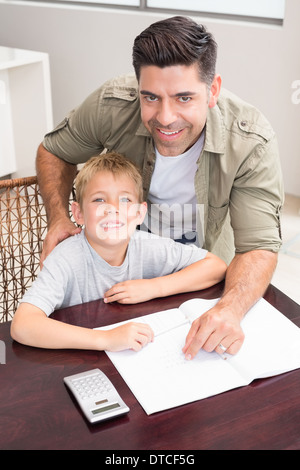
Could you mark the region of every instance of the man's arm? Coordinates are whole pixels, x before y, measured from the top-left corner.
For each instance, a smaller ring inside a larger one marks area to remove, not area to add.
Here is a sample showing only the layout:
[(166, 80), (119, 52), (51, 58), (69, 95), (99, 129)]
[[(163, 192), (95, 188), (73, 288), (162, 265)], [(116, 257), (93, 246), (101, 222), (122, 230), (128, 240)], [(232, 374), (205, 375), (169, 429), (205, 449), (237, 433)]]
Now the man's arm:
[(36, 164), (37, 176), (41, 194), (45, 205), (48, 224), (48, 231), (44, 243), (43, 252), (41, 256), (41, 265), (46, 257), (59, 242), (81, 231), (70, 221), (69, 214), (69, 199), (72, 186), (76, 173), (76, 165), (70, 164), (64, 161), (47, 151), (44, 146), (40, 144), (37, 154)]
[(224, 352), (218, 345), (222, 344), (230, 354), (236, 354), (242, 345), (244, 339), (244, 335), (240, 325), (241, 320), (250, 308), (262, 297), (270, 282), (277, 263), (277, 253), (270, 252), (265, 250), (255, 250), (242, 254), (237, 254), (227, 269), (224, 293), (217, 305), (193, 322), (192, 326), (187, 336), (185, 345), (183, 351), (187, 359), (192, 359), (201, 348), (209, 352), (215, 350), (220, 353)]

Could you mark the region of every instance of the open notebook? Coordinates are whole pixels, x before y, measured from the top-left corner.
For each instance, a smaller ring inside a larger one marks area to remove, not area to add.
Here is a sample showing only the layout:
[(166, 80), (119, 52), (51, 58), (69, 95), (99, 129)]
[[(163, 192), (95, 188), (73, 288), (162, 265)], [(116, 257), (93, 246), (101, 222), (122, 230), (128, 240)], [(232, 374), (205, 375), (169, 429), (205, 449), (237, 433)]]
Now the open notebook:
[[(262, 299), (248, 312), (241, 324), (246, 337), (241, 350), (234, 356), (227, 354), (221, 356), (214, 352), (210, 353), (201, 350), (193, 360), (187, 361), (181, 351), (192, 321), (216, 304), (217, 300), (192, 299), (185, 302), (177, 309), (172, 309), (147, 315), (134, 319), (149, 324), (155, 332), (155, 340), (138, 352), (128, 350), (120, 352), (106, 352), (108, 356), (144, 409), (146, 413), (150, 414), (218, 394), (234, 388), (247, 385), (257, 378), (267, 377), (300, 368), (300, 329), (266, 301)], [(113, 324), (105, 329), (117, 326)]]

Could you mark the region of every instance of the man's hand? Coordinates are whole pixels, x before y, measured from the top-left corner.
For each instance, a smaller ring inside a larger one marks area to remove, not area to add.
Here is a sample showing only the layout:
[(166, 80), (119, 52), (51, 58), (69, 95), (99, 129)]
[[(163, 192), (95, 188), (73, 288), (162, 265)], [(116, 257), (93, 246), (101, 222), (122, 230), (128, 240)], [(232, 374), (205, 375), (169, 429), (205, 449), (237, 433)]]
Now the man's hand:
[(46, 258), (55, 247), (59, 243), (69, 237), (78, 233), (80, 233), (81, 229), (80, 227), (77, 227), (67, 218), (57, 222), (50, 227), (44, 240), (43, 249), (40, 260), (40, 266), (42, 267), (43, 263)]
[(244, 335), (240, 325), (241, 320), (248, 311), (264, 294), (270, 282), (277, 263), (277, 253), (270, 252), (265, 250), (255, 250), (242, 254), (237, 254), (232, 261), (227, 270), (225, 282), (225, 287), (223, 295), (218, 303), (210, 310), (194, 321), (187, 336), (185, 345), (183, 351), (187, 359), (192, 359), (202, 347), (205, 351), (211, 351), (215, 350), (219, 353), (224, 353), (224, 347), (229, 354), (236, 354), (242, 346), (244, 339)]
[(221, 354), (225, 351), (222, 347), (226, 348), (226, 352), (232, 354), (236, 354), (242, 345), (244, 338), (244, 334), (240, 326), (240, 321), (230, 310), (224, 309), (217, 304), (217, 305), (197, 319), (193, 322), (190, 330), (187, 336), (185, 345), (182, 351), (187, 359), (193, 359), (197, 353), (201, 348), (208, 352), (216, 351)]

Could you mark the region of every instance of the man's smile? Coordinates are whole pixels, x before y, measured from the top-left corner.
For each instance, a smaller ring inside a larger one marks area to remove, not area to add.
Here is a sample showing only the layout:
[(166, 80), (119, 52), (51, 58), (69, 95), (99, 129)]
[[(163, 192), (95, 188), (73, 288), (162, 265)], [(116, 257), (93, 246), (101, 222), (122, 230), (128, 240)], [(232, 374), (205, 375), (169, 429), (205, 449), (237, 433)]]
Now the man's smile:
[(175, 137), (182, 133), (184, 129), (175, 130), (173, 131), (169, 131), (158, 128), (156, 128), (157, 132), (162, 135), (167, 137)]

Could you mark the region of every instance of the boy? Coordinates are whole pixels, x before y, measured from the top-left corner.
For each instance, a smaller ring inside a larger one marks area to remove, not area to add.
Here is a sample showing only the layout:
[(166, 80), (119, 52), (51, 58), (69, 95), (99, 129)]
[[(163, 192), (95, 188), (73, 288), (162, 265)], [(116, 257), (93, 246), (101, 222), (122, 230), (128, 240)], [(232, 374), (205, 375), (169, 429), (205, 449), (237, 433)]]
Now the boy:
[(47, 348), (69, 348), (117, 351), (129, 348), (137, 351), (153, 339), (153, 332), (147, 325), (131, 322), (108, 331), (93, 330), (62, 323), (48, 317), (56, 309), (86, 302), (101, 298), (106, 302), (134, 303), (172, 294), (202, 289), (218, 282), (224, 278), (226, 267), (225, 263), (214, 255), (192, 245), (188, 246), (177, 243), (172, 240), (136, 230), (136, 226), (143, 222), (147, 208), (142, 191), (142, 178), (137, 168), (121, 155), (112, 152), (92, 158), (86, 163), (76, 178), (76, 201), (72, 205), (72, 212), (77, 223), (84, 228), (80, 233), (61, 242), (47, 258), (42, 269), (37, 278), (22, 300), (13, 318), (11, 332), (13, 339), (28, 345)]

